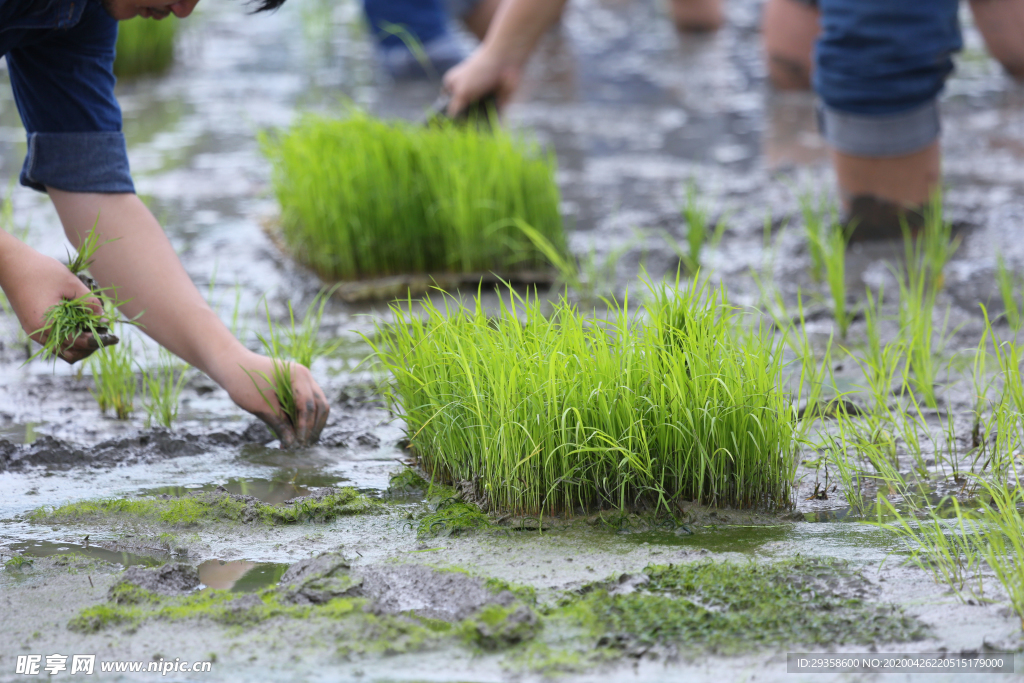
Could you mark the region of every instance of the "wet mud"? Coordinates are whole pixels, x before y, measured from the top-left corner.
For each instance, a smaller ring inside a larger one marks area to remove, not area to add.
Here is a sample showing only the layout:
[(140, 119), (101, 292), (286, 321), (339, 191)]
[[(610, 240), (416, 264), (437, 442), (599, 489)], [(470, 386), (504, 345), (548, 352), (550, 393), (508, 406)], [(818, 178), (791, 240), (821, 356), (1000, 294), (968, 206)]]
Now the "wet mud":
[[(847, 504), (837, 480), (809, 449), (802, 453), (793, 510), (768, 513), (678, 505), (671, 519), (605, 514), (576, 519), (507, 519), (477, 510), (470, 499), (447, 505), (412, 469), (403, 426), (384, 407), (363, 335), (388, 313), (382, 302), (331, 300), (322, 334), (343, 340), (340, 350), (312, 366), (333, 407), (320, 445), (297, 452), (279, 451), (269, 430), (236, 410), (226, 393), (197, 373), (185, 384), (179, 420), (170, 430), (144, 428), (141, 414), (120, 422), (100, 413), (78, 368), (26, 360), (25, 343), (9, 315), (0, 320), (0, 681), (9, 679), (18, 654), (95, 652), (100, 660), (213, 659), (216, 680), (445, 681), (606, 681), (836, 680), (786, 674), (785, 650), (801, 644), (828, 651), (1015, 652), (1019, 671), (1024, 635), (993, 580), (985, 602), (963, 603), (921, 569), (906, 565), (905, 548)], [(766, 86), (758, 30), (761, 2), (727, 2), (727, 25), (715, 35), (680, 36), (654, 0), (582, 0), (571, 5), (561, 26), (543, 40), (506, 120), (555, 150), (571, 248), (593, 275), (581, 302), (637, 290), (641, 268), (657, 278), (676, 271), (680, 260), (670, 242), (685, 239), (680, 207), (692, 182), (715, 220), (728, 217), (721, 243), (706, 249), (706, 268), (738, 307), (759, 303), (758, 277), (770, 279), (790, 307), (803, 290), (811, 343), (822, 346), (834, 330), (825, 288), (811, 281), (798, 203), (801, 191), (830, 191), (833, 181), (808, 94), (774, 93)], [(385, 115), (417, 119), (438, 94), (436, 84), (393, 84), (376, 73), (355, 3), (335, 3), (312, 12), (290, 2), (273, 16), (243, 17), (237, 3), (203, 0), (201, 14), (186, 24), (179, 64), (165, 77), (119, 85), (130, 157), (139, 192), (160, 219), (197, 285), (252, 348), (265, 320), (263, 300), (279, 320), (289, 301), (300, 311), (323, 284), (281, 252), (262, 228), (277, 212), (255, 132), (288, 124), (303, 110), (336, 111), (339, 95)], [(949, 311), (947, 355), (976, 344), (983, 327), (978, 303), (1002, 311), (994, 276), (998, 253), (1017, 271), (1024, 265), (1024, 89), (981, 52), (980, 38), (965, 14), (967, 47), (942, 100), (946, 207), (963, 241), (948, 267), (938, 309)], [(784, 614), (752, 613), (778, 641), (737, 640), (728, 622), (706, 638), (678, 613), (721, 614), (708, 596), (713, 586), (749, 587), (739, 579), (710, 581), (699, 596), (669, 584), (710, 561), (762, 568), (777, 585), (808, 589)], [(181, 527), (137, 516), (32, 521), (33, 511), (110, 501), (228, 501), (241, 513)], [(851, 245), (846, 276), (854, 308), (866, 285), (898, 291), (891, 265), (903, 257), (901, 244)], [(57, 217), (44, 198), (22, 188), (14, 192), (15, 216), (28, 225), (27, 242), (56, 258), (65, 257)], [(282, 524), (256, 523), (260, 509), (300, 509), (326, 487), (374, 500), (372, 514), (312, 515)], [(943, 381), (943, 402), (928, 426), (940, 432), (951, 415), (956, 433), (969, 440), (973, 387), (954, 377)], [(0, 88), (0, 171), (13, 176), (23, 163), (24, 136), (7, 86)], [(849, 358), (836, 365), (831, 395), (854, 388), (863, 378)], [(882, 337), (895, 336), (897, 308), (889, 302)], [(126, 331), (142, 357), (156, 350), (140, 333)], [(830, 558), (843, 566), (792, 565), (796, 558)], [(659, 638), (648, 617), (662, 617), (671, 638)], [(864, 320), (854, 320), (849, 344), (864, 338)], [(831, 611), (848, 616), (848, 623), (814, 621)], [(856, 629), (876, 616), (882, 626), (874, 634)], [(926, 467), (940, 475), (936, 454), (925, 452)], [(851, 394), (847, 413), (864, 400)], [(85, 629), (67, 628), (86, 614)]]

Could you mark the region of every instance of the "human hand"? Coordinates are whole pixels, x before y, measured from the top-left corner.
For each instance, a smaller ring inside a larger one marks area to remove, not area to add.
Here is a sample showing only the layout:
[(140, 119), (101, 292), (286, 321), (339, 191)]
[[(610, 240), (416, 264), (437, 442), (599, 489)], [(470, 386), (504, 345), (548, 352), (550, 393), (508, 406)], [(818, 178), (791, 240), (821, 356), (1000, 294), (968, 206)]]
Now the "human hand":
[(308, 369), (296, 363), (284, 361), (289, 368), (296, 413), (294, 422), (283, 413), (275, 391), (268, 380), (273, 378), (275, 360), (246, 350), (241, 353), (233, 354), (221, 361), (212, 378), (225, 388), (236, 405), (251, 413), (263, 421), (273, 430), (280, 440), (282, 448), (302, 447), (315, 443), (327, 421), (330, 409), (327, 399)]
[[(55, 259), (42, 254), (5, 234), (5, 246), (0, 264), (0, 283), (22, 327), (31, 339), (41, 344), (46, 343), (48, 334), (44, 329), (47, 325), (45, 317), (49, 309), (65, 300), (80, 300), (97, 314), (102, 314), (102, 306), (97, 298), (90, 296), (90, 290), (66, 266)], [(90, 332), (85, 332), (72, 339), (62, 340), (58, 357), (72, 364), (87, 357), (103, 346), (117, 343), (117, 336), (103, 334), (99, 340)]]
[(465, 60), (448, 71), (443, 78), (444, 87), (451, 97), (447, 111), (449, 117), (455, 117), (470, 105), (492, 94), (495, 96), (499, 110), (504, 108), (517, 88), (521, 79), (522, 66), (515, 64), (510, 64), (500, 59), (485, 45), (477, 49)]

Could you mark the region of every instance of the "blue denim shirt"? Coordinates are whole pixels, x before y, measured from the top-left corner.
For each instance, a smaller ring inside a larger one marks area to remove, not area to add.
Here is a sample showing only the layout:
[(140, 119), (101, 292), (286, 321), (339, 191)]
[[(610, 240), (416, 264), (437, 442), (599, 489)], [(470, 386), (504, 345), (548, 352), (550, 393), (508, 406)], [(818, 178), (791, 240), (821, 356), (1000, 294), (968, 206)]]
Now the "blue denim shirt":
[(44, 192), (47, 186), (66, 191), (114, 193), (134, 191), (129, 169), (120, 108), (114, 96), (113, 64), (118, 23), (107, 14), (99, 0), (0, 0), (0, 54), (6, 56), (14, 96), (28, 139), (28, 151), (20, 177), (22, 184)]

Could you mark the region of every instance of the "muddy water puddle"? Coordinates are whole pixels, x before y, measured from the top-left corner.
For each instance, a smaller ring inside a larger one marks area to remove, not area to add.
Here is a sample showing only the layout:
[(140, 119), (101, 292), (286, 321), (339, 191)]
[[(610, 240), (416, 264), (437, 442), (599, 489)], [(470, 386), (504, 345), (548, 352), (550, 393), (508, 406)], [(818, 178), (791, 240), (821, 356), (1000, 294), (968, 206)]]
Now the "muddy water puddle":
[(181, 497), (194, 492), (213, 491), (221, 489), (233, 494), (253, 497), (265, 503), (276, 505), (297, 497), (310, 495), (317, 488), (337, 485), (346, 482), (346, 478), (314, 473), (300, 472), (290, 478), (280, 479), (231, 479), (221, 483), (189, 484), (178, 486), (167, 486), (141, 491), (139, 495), (151, 495)]

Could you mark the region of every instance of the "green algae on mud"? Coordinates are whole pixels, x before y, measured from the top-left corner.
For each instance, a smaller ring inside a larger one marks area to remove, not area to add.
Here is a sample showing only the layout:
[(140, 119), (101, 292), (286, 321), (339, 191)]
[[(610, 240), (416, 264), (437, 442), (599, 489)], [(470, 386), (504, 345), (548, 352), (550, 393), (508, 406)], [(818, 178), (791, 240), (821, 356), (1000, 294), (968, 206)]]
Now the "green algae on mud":
[[(702, 653), (736, 654), (785, 645), (866, 645), (909, 641), (927, 635), (925, 626), (891, 606), (868, 600), (874, 590), (865, 578), (841, 561), (802, 557), (767, 563), (703, 562), (648, 567), (640, 574), (618, 576), (565, 593), (557, 603), (539, 607), (533, 591), (495, 579), (467, 578), (456, 586), (479, 581), (491, 598), (466, 616), (438, 619), (401, 607), (399, 612), (387, 607), (388, 595), (373, 592), (360, 572), (334, 552), (292, 565), (277, 586), (244, 595), (211, 589), (166, 595), (122, 579), (110, 589), (107, 602), (84, 609), (68, 623), (71, 630), (94, 634), (113, 627), (134, 628), (146, 621), (180, 622), (199, 619), (228, 628), (247, 629), (273, 620), (283, 629), (296, 620), (327, 629), (341, 656), (390, 654), (457, 647), (484, 654), (501, 655), (506, 669), (545, 673), (580, 671), (618, 660), (659, 654)], [(420, 570), (415, 576), (436, 578), (442, 584), (461, 569), (441, 570), (412, 565)], [(401, 590), (405, 582), (399, 581), (388, 590)], [(390, 565), (383, 565), (384, 573), (397, 570)]]
[(194, 493), (181, 497), (162, 496), (131, 499), (104, 499), (71, 503), (62, 506), (39, 508), (30, 514), (29, 521), (51, 524), (80, 524), (104, 520), (155, 523), (179, 528), (214, 522), (233, 522), (264, 525), (276, 525), (329, 522), (339, 517), (373, 511), (377, 508), (377, 502), (349, 487), (323, 489), (319, 492), (277, 505), (266, 504), (253, 497), (230, 494), (224, 491)]

